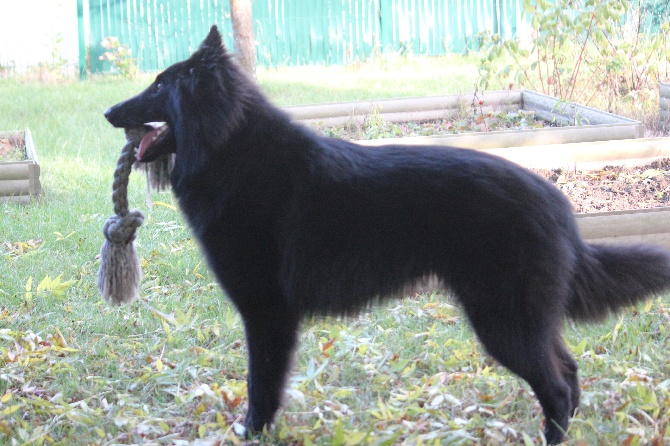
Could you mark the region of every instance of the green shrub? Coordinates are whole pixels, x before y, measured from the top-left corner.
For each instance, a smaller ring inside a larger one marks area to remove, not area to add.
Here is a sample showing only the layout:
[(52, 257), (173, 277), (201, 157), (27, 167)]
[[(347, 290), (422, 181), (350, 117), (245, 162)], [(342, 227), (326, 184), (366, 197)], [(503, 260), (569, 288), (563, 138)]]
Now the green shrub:
[(113, 70), (117, 70), (122, 75), (128, 78), (132, 78), (137, 74), (138, 70), (136, 59), (132, 57), (132, 52), (127, 44), (121, 45), (117, 37), (111, 36), (104, 38), (100, 45), (107, 50), (107, 51), (100, 56), (100, 60), (108, 60)]
[(504, 87), (521, 86), (566, 100), (589, 104), (593, 103), (613, 111), (624, 101), (635, 108), (656, 92), (658, 79), (668, 78), (668, 60), (670, 56), (670, 24), (663, 17), (667, 17), (669, 11), (656, 8), (648, 2), (633, 7), (628, 0), (557, 0), (553, 2), (524, 0), (524, 7), (532, 32), (530, 37), (502, 40), (500, 36), (488, 33), (481, 35), (483, 46), (479, 68), (482, 87), (487, 88), (495, 79)]

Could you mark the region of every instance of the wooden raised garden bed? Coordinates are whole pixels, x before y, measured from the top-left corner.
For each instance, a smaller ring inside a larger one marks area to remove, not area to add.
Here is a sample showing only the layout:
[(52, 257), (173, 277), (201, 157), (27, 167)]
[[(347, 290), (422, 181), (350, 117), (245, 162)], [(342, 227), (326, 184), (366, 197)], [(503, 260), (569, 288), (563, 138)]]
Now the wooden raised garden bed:
[[(511, 160), (527, 168), (581, 170), (600, 169), (606, 166), (642, 166), (656, 159), (670, 157), (670, 138), (643, 138), (644, 128), (640, 122), (578, 104), (569, 104), (536, 92), (511, 90), (484, 93), (480, 111), (533, 112), (536, 117), (557, 125), (538, 129), (510, 130), (479, 133), (469, 133), (356, 141), (364, 145), (400, 144), (415, 145), (437, 145), (482, 150)], [(321, 126), (345, 125), (352, 120), (362, 122), (368, 114), (375, 113), (386, 122), (425, 121), (453, 117), (468, 107), (473, 95), (455, 95), (298, 106), (284, 108), (296, 119)], [(659, 244), (670, 248), (670, 208), (576, 214), (578, 226), (586, 240), (602, 243), (623, 243), (646, 242)]]
[(40, 168), (29, 128), (23, 131), (8, 131), (0, 132), (0, 202), (8, 202), (29, 203), (31, 198), (41, 195)]
[(607, 243), (651, 243), (670, 248), (670, 208), (666, 207), (660, 208), (580, 214), (576, 214), (578, 227), (583, 237), (590, 242)]
[[(483, 102), (481, 112), (496, 111), (515, 112), (519, 110), (533, 112), (536, 117), (555, 124), (557, 126), (519, 131), (500, 131), (481, 133), (469, 133), (403, 138), (399, 139), (393, 143), (416, 145), (425, 144), (478, 149), (556, 144), (609, 140), (635, 139), (643, 137), (643, 125), (638, 121), (584, 106), (566, 103), (549, 96), (524, 90), (492, 91), (480, 96)], [(299, 106), (285, 108), (296, 119), (326, 127), (344, 125), (353, 121), (363, 122), (368, 115), (375, 112), (386, 122), (424, 121), (454, 117), (462, 113), (472, 99), (472, 94), (420, 97)], [(388, 143), (384, 140), (359, 141), (367, 146)]]

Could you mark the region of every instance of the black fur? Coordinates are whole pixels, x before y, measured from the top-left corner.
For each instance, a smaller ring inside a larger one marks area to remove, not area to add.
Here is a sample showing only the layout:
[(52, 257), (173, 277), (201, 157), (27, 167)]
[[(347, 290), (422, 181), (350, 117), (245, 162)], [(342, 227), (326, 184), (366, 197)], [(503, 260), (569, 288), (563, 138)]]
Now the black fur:
[(109, 122), (118, 127), (137, 127), (149, 121), (166, 121), (170, 130), (144, 154), (143, 161), (176, 152), (172, 184), (180, 205), (217, 278), (243, 317), (249, 351), (249, 406), (245, 427), (254, 432), (271, 423), (279, 405), (301, 321), (305, 315), (352, 314), (374, 301), (397, 294), (419, 279), (435, 275), (458, 297), (479, 339), (494, 358), (532, 385), (547, 418), (545, 435), (550, 444), (561, 441), (580, 396), (576, 365), (560, 336), (564, 316), (586, 320), (598, 319), (670, 287), (670, 253), (651, 246), (617, 247), (587, 245), (579, 237), (569, 203), (557, 189), (536, 175), (503, 159), (469, 150), (434, 147), (387, 146), (371, 148), (321, 136), (293, 121), (282, 111), (269, 103), (223, 49), (219, 32), (214, 26), (200, 48), (187, 60), (167, 68), (146, 91), (106, 111)]

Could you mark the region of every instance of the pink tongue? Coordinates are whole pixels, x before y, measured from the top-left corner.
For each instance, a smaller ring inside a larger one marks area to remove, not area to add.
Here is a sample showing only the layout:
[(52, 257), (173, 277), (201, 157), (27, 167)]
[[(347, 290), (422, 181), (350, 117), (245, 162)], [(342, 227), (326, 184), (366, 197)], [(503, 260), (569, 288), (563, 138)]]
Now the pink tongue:
[(137, 158), (140, 162), (144, 156), (146, 152), (151, 146), (154, 142), (154, 139), (158, 134), (161, 127), (156, 127), (145, 135), (142, 139), (139, 145), (139, 150), (137, 156)]

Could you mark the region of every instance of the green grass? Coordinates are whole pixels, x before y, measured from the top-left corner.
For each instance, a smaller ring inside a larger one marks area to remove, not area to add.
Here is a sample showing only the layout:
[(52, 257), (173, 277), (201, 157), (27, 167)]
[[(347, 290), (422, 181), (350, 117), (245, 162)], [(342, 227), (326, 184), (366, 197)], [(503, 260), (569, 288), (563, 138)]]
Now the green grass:
[[(131, 177), (130, 202), (148, 215), (136, 239), (143, 269), (142, 301), (113, 309), (102, 302), (95, 287), (102, 224), (112, 211), (110, 194), (113, 170), (124, 139), (121, 131), (109, 127), (102, 115), (105, 108), (141, 90), (150, 80), (101, 79), (54, 85), (0, 81), (0, 130), (31, 128), (42, 168), (43, 199), (26, 206), (0, 204), (0, 444), (184, 444), (202, 439), (239, 445), (232, 423), (243, 416), (246, 399), (246, 352), (240, 319), (219, 291), (169, 193), (153, 194), (154, 208), (145, 206), (144, 180), (137, 173)], [(539, 406), (527, 386), (488, 359), (455, 307), (443, 296), (430, 294), (392, 303), (350, 320), (321, 320), (306, 322), (289, 394), (274, 431), (260, 441), (266, 444), (498, 444), (540, 441), (541, 417)], [(590, 327), (566, 327), (566, 336), (580, 362), (584, 397), (581, 410), (571, 425), (568, 444), (660, 444), (669, 440), (670, 374), (667, 352), (670, 341), (670, 304), (666, 296), (642, 311), (629, 311), (621, 319)], [(270, 96), (281, 105), (470, 91), (475, 66), (454, 58), (418, 59), (381, 61), (358, 67), (314, 67), (260, 71), (259, 80)]]
[(330, 67), (318, 66), (311, 66), (296, 68), (282, 68), (259, 71), (258, 77), (265, 91), (280, 105), (290, 105), (310, 103), (334, 102), (409, 96), (417, 96), (460, 93), (474, 91), (476, 76), (476, 66), (473, 58), (454, 57), (416, 58), (401, 57), (379, 60), (373, 63), (349, 67), (334, 66)]

